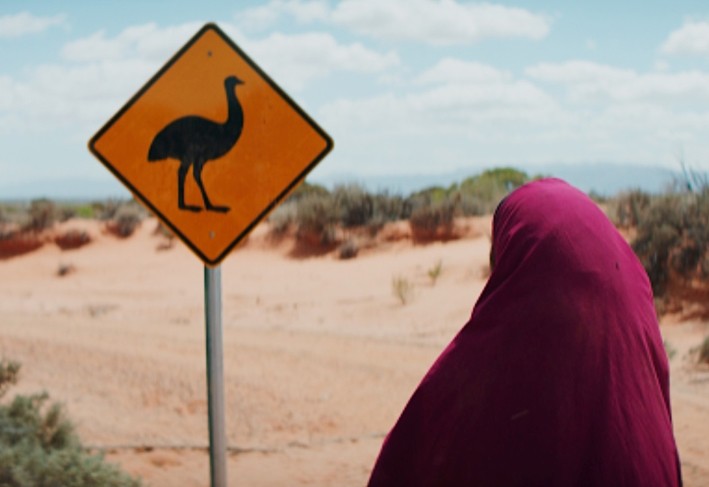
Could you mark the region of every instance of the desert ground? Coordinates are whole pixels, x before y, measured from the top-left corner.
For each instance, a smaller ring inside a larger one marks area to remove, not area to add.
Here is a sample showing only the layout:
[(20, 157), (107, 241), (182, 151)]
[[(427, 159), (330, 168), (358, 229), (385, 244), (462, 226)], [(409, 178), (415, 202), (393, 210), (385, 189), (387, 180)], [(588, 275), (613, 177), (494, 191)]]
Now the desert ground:
[[(467, 221), (464, 239), (416, 246), (406, 236), (406, 228), (395, 229), (375, 248), (362, 250), (355, 259), (339, 260), (336, 254), (294, 255), (292, 238), (273, 242), (263, 224), (242, 247), (233, 252), (222, 264), (226, 410), (230, 485), (258, 486), (364, 486), (383, 438), (431, 362), (467, 320), (484, 283), (489, 244), (489, 217)], [(157, 222), (148, 218), (133, 236), (123, 240), (105, 233), (97, 221), (71, 220), (58, 229), (78, 228), (87, 231), (93, 240), (85, 247), (64, 251), (50, 243), (33, 252), (0, 261), (0, 357), (22, 362), (21, 381), (8, 394), (45, 390), (64, 405), (85, 443), (152, 487), (208, 486), (209, 479), (202, 263), (182, 245), (154, 232)], [(663, 318), (660, 328), (674, 352), (671, 360), (673, 416), (686, 486), (709, 486), (709, 371), (691, 364), (690, 352), (709, 332), (709, 322), (672, 316)], [(392, 280), (397, 277), (413, 284), (413, 291), (405, 305), (392, 292)], [(435, 283), (428, 273), (440, 262), (441, 273)]]

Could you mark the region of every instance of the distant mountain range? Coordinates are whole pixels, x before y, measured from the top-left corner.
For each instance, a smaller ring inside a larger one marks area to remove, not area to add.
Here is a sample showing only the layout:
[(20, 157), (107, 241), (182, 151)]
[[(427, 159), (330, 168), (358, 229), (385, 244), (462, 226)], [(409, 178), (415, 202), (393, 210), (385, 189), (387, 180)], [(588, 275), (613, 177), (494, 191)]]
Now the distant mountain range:
[[(542, 165), (521, 169), (531, 175), (540, 174), (562, 178), (586, 192), (593, 191), (602, 195), (610, 196), (627, 189), (640, 189), (650, 192), (662, 192), (681, 174), (666, 168), (625, 164), (599, 164), (564, 164)], [(43, 197), (58, 200), (102, 200), (110, 198), (126, 199), (130, 196), (129, 191), (110, 175), (106, 174), (106, 178), (86, 180), (78, 179), (35, 181), (13, 184), (0, 182), (0, 200), (28, 200)], [(479, 171), (459, 170), (437, 174), (416, 174), (367, 176), (347, 174), (320, 176), (316, 174), (307, 180), (331, 188), (338, 184), (357, 183), (372, 191), (386, 190), (395, 194), (407, 195), (414, 191), (433, 186), (447, 186), (479, 173)]]

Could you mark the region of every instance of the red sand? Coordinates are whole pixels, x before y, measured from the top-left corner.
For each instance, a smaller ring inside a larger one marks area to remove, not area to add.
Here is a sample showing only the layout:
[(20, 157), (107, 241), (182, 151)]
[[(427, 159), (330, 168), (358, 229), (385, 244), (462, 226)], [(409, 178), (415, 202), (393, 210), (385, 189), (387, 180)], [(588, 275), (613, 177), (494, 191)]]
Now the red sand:
[[(341, 261), (334, 254), (297, 259), (290, 256), (293, 242), (269, 243), (263, 226), (222, 264), (226, 407), (230, 483), (251, 486), (311, 485), (340, 487), (364, 485), (383, 438), (428, 366), (466, 320), (483, 285), (489, 242), (485, 234), (490, 218), (469, 221), (472, 229), (463, 240), (417, 246), (404, 239), (363, 252), (356, 259)], [(53, 399), (63, 402), (86, 444), (105, 449), (107, 458), (154, 486), (208, 486), (208, 478), (203, 291), (203, 265), (181, 243), (165, 250), (165, 238), (153, 235), (155, 220), (147, 220), (133, 237), (123, 240), (103, 234), (96, 222), (68, 222), (68, 227), (87, 229), (94, 241), (80, 249), (63, 251), (52, 243), (25, 255), (0, 261), (0, 356), (22, 362), (22, 381), (9, 393), (47, 390)], [(672, 389), (675, 427), (687, 486), (709, 486), (709, 372), (689, 364), (688, 354), (709, 332), (708, 322), (663, 323), (662, 333), (677, 352), (672, 361)], [(401, 276), (415, 285), (412, 300), (403, 306), (392, 293), (392, 278)], [(434, 285), (427, 273), (441, 261), (441, 276)], [(61, 266), (71, 269), (67, 276), (57, 276)]]

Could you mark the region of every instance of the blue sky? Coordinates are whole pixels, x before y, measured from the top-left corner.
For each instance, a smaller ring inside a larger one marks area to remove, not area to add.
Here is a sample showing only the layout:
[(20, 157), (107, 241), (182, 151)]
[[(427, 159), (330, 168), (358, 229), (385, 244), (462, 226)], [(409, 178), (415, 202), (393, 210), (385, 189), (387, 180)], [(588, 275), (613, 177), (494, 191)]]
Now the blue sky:
[(314, 180), (332, 181), (380, 176), (465, 172), (472, 174), (498, 165), (512, 165), (531, 172), (550, 164), (620, 163), (677, 169), (680, 157), (695, 170), (709, 170), (709, 4), (704, 1), (632, 1), (618, 2), (506, 1), (483, 3), (454, 0), (291, 0), (211, 2), (141, 0), (49, 2), (4, 0), (0, 10), (0, 193), (41, 181), (59, 187), (81, 181), (88, 191), (113, 178), (86, 150), (87, 141), (206, 21), (214, 21), (334, 138), (336, 148), (312, 174)]

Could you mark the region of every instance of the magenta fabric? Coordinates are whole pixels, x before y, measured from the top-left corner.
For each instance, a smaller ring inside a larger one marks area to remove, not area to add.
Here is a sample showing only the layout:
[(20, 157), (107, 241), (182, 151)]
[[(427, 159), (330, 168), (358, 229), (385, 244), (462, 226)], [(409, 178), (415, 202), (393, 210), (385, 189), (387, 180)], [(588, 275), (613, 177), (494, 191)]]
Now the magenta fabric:
[(601, 210), (583, 193), (558, 179), (544, 179), (518, 188), (498, 207), (492, 224), (496, 264), (468, 322), (435, 362), (414, 393), (383, 445), (368, 486), (495, 486), (635, 486), (681, 486), (679, 463), (671, 422), (668, 364), (657, 322), (649, 280), (633, 252)]

